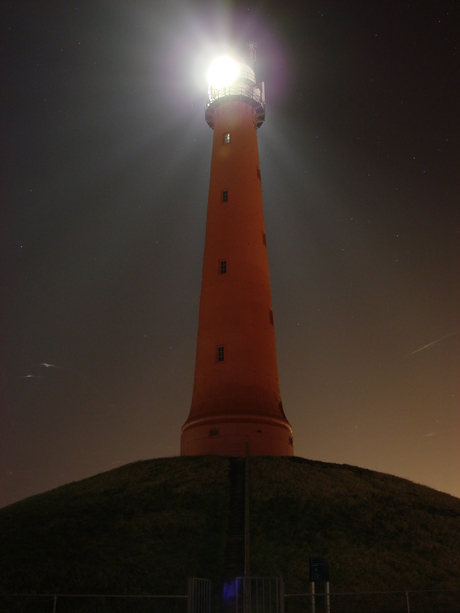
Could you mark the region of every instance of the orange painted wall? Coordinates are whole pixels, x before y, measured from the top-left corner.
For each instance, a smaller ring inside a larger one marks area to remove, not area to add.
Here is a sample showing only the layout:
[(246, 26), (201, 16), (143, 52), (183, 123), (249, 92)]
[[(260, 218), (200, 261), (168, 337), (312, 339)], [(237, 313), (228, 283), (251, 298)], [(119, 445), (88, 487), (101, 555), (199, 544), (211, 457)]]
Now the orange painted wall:
[[(251, 454), (264, 455), (293, 455), (292, 429), (283, 412), (279, 384), (269, 274), (255, 116), (254, 110), (249, 102), (224, 100), (214, 102), (214, 128), (198, 331), (194, 386), (190, 414), (182, 429), (181, 455), (197, 455), (212, 454), (244, 456), (246, 440)], [(217, 356), (219, 346), (224, 346), (224, 360), (219, 363)], [(226, 260), (226, 273), (221, 275), (219, 263)], [(228, 191), (228, 201), (223, 203), (222, 190)], [(230, 143), (225, 143), (224, 136), (230, 133)]]

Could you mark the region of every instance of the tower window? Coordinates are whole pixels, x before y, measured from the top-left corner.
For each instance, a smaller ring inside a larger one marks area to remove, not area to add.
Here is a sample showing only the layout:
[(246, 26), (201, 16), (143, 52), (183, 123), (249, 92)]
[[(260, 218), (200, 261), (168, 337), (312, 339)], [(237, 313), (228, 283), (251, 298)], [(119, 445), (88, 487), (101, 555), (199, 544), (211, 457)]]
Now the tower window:
[(266, 234), (264, 230), (263, 232), (262, 238), (263, 240), (263, 245), (265, 246), (267, 245)]
[(230, 133), (226, 133), (224, 136), (224, 142), (225, 144), (229, 144), (230, 142)]
[(224, 360), (224, 346), (218, 346), (217, 349), (217, 362), (223, 362)]
[(273, 311), (270, 307), (269, 312), (269, 320), (271, 325), (274, 325), (274, 322)]
[(289, 445), (293, 446), (293, 437), (290, 436), (288, 439)]
[(257, 167), (257, 177), (260, 181), (261, 179), (261, 174), (260, 169), (261, 168)]
[(219, 430), (218, 428), (214, 428), (209, 430), (209, 436), (211, 437), (218, 436), (219, 434)]
[(225, 260), (221, 260), (219, 264), (219, 273), (222, 274), (226, 274), (227, 270), (227, 261)]
[(222, 193), (222, 202), (228, 202), (228, 190), (223, 190)]

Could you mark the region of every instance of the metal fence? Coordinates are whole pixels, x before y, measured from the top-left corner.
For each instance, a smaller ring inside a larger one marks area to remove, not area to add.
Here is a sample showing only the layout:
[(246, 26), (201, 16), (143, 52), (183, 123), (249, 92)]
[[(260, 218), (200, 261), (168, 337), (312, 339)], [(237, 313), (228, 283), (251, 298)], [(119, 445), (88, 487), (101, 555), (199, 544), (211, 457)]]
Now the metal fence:
[(211, 580), (189, 577), (188, 582), (188, 590), (187, 613), (211, 613)]
[(227, 584), (224, 584), (223, 603), (223, 610), (227, 613), (283, 613), (283, 606), (284, 602), (283, 593), (283, 582), (281, 577), (240, 577)]
[[(328, 613), (326, 593), (316, 593), (313, 601), (311, 593), (295, 594), (283, 594), (283, 583), (281, 578), (271, 577), (254, 577), (250, 578), (239, 578), (225, 587), (224, 600), (214, 598), (211, 602), (211, 584), (208, 580), (192, 579), (189, 583), (189, 595), (111, 595), (87, 594), (0, 594), (0, 613), (6, 613), (145, 613), (218, 613), (222, 611), (234, 613), (313, 613)], [(329, 613), (460, 613), (460, 590), (421, 590), (419, 591), (351, 592), (329, 593)]]
[[(338, 593), (330, 592), (329, 597), (329, 613), (460, 613), (460, 590), (421, 590), (418, 591), (346, 592)], [(314, 597), (309, 593), (304, 594), (285, 594), (285, 613), (328, 613), (327, 593), (316, 593)]]
[(0, 594), (0, 613), (74, 613), (78, 612), (93, 613), (145, 613), (154, 611), (158, 613), (187, 613), (187, 595), (121, 595), (81, 594)]

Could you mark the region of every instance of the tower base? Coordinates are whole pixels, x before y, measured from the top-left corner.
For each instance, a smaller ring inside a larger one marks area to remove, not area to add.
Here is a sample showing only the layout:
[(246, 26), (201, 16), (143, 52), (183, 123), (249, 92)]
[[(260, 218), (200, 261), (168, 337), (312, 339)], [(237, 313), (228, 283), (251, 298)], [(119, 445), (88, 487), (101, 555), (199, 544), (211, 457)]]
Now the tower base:
[(235, 415), (234, 417), (226, 415), (221, 421), (217, 418), (199, 419), (189, 422), (183, 427), (181, 439), (181, 456), (222, 455), (237, 457), (244, 457), (246, 453), (246, 443), (249, 443), (249, 455), (261, 455), (294, 456), (292, 431), (288, 423), (275, 418), (255, 416), (247, 416)]

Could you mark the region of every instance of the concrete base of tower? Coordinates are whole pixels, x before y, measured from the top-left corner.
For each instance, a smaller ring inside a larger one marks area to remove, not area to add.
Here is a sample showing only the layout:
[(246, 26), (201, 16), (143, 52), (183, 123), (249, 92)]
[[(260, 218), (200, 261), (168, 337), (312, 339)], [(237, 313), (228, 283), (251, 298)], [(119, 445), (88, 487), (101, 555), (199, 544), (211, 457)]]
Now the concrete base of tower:
[(240, 416), (236, 416), (233, 420), (226, 417), (224, 421), (206, 419), (187, 422), (182, 429), (181, 444), (181, 456), (220, 455), (238, 457), (244, 457), (246, 453), (246, 443), (248, 443), (250, 455), (294, 456), (292, 429), (288, 423), (277, 419), (263, 418), (249, 418), (245, 419)]

